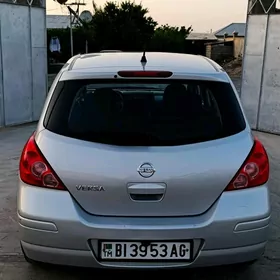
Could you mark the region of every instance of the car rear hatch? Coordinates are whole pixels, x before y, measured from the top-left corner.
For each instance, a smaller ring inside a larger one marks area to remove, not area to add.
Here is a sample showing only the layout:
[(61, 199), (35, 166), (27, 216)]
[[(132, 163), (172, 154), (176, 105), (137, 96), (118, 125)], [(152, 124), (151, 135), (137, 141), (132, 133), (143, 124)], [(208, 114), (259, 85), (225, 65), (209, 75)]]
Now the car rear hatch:
[(64, 81), (59, 83), (51, 101), (44, 123), (46, 129), (41, 131), (36, 138), (37, 145), (73, 197), (84, 210), (94, 215), (127, 216), (182, 216), (199, 215), (208, 210), (219, 197), (242, 165), (253, 146), (253, 141), (250, 131), (246, 128), (246, 124), (238, 102), (229, 83), (181, 80), (131, 80), (127, 81), (103, 80)]

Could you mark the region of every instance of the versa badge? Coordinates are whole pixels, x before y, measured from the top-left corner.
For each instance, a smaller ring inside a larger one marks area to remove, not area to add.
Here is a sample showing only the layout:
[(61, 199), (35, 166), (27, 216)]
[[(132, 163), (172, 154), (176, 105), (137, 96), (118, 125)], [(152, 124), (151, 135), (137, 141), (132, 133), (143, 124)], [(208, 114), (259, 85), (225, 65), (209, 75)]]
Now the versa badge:
[(95, 185), (76, 185), (76, 189), (79, 191), (94, 191), (98, 192), (105, 191), (105, 190), (103, 186)]

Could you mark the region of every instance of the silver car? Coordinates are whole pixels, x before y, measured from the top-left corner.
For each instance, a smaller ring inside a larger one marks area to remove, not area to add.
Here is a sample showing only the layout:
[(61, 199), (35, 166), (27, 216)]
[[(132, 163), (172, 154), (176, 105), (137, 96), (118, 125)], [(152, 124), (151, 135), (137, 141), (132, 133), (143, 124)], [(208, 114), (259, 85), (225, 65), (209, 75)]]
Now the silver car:
[(104, 268), (159, 268), (196, 267), (238, 263), (251, 263), (262, 255), (267, 244), (271, 211), (268, 186), (269, 172), (269, 163), (267, 154), (261, 142), (253, 136), (245, 116), (236, 90), (230, 79), (220, 66), (205, 57), (182, 54), (160, 53), (120, 53), (98, 53), (75, 56), (68, 61), (57, 76), (50, 90), (36, 130), (24, 147), (20, 161), (20, 174), (18, 198), (18, 215), (21, 234), (21, 246), (27, 261), (31, 261), (65, 265)]

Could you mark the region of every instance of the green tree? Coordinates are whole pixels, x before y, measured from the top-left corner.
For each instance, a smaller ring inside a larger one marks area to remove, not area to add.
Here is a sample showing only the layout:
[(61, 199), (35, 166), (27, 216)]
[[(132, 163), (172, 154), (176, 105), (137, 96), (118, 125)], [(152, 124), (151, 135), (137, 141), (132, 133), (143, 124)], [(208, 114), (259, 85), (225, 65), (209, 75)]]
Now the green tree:
[(192, 30), (191, 26), (187, 28), (185, 26), (179, 27), (181, 28), (177, 27), (170, 26), (168, 24), (160, 26), (156, 29), (151, 41), (150, 45), (150, 49), (154, 51), (159, 51), (180, 52), (185, 52), (186, 40), (187, 36), (189, 35)]
[(154, 33), (155, 28), (157, 24), (148, 14), (148, 9), (144, 8), (141, 4), (135, 4), (134, 2), (126, 1), (119, 4), (114, 2), (107, 2), (104, 7), (97, 7), (93, 1), (94, 12), (95, 11), (92, 22), (93, 35), (95, 43), (99, 49), (119, 49), (125, 51), (141, 51), (150, 40)]
[[(152, 19), (148, 14), (148, 10), (142, 6), (129, 1), (125, 1), (121, 3), (117, 3), (109, 1), (103, 6), (98, 6), (93, 0), (93, 20), (89, 23), (84, 23), (73, 28), (74, 48), (74, 54), (80, 53), (84, 53), (86, 49), (86, 40), (89, 52), (96, 52), (107, 49), (117, 49), (125, 51), (144, 51), (187, 52), (188, 50), (185, 39), (192, 30), (192, 27), (174, 27), (167, 24), (157, 27), (157, 22)], [(62, 51), (59, 59), (64, 62), (70, 57), (70, 29), (55, 29), (53, 30), (48, 30), (48, 44), (52, 36), (58, 36), (60, 40)]]

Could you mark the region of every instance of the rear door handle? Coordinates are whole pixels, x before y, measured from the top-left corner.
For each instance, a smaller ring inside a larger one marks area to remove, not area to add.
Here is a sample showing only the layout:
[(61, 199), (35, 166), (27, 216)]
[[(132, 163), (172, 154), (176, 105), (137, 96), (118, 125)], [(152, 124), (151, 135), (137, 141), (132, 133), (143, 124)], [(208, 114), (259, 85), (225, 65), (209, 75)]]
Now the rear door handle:
[(140, 183), (138, 184), (129, 184), (128, 187), (128, 192), (129, 194), (138, 195), (161, 195), (165, 193), (166, 189), (166, 185), (163, 183)]

